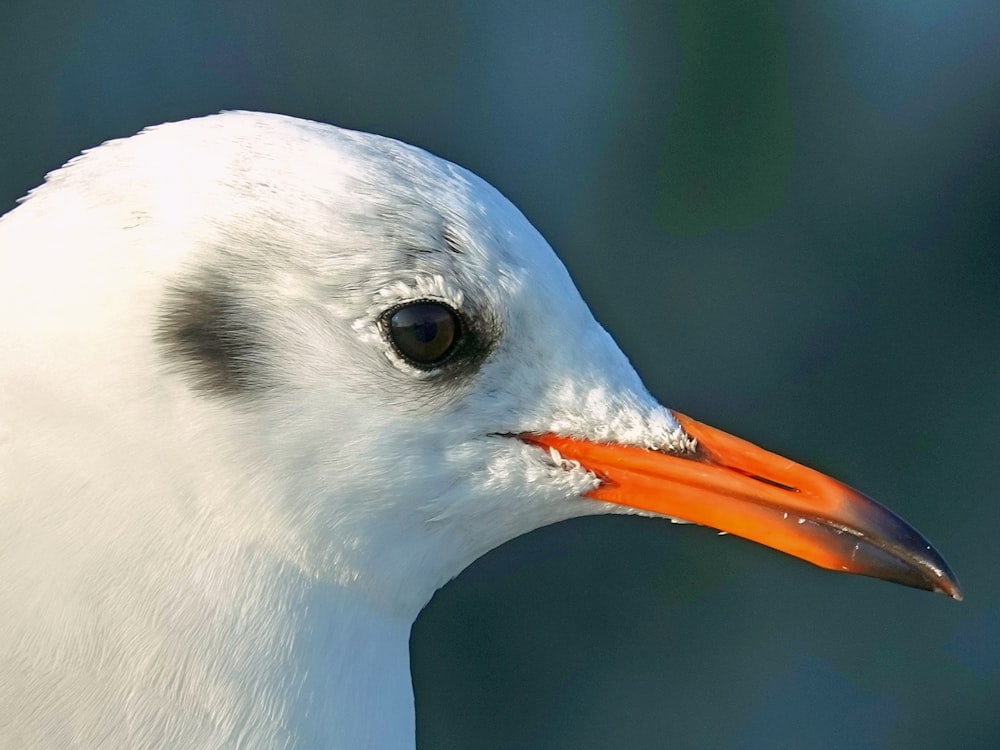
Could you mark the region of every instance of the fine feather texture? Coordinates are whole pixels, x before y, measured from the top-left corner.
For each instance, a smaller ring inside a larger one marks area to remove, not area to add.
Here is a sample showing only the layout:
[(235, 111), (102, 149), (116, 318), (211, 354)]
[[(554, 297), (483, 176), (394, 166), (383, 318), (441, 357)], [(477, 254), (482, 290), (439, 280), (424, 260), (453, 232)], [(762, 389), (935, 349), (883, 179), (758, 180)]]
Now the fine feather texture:
[[(691, 446), (671, 414), (649, 396), (625, 358), (590, 314), (547, 244), (514, 207), (482, 180), (456, 166), (397, 141), (275, 115), (233, 112), (153, 128), (91, 150), (55, 172), (0, 222), (0, 682), (0, 746), (7, 748), (412, 748), (415, 736), (407, 651), (410, 625), (434, 591), (482, 553), (528, 530), (572, 516), (626, 510), (578, 497), (598, 483), (583, 468), (508, 437), (534, 430), (683, 452)], [(425, 370), (410, 366), (388, 343), (379, 319), (392, 306), (418, 299), (441, 300), (470, 320), (479, 348), (454, 366)]]

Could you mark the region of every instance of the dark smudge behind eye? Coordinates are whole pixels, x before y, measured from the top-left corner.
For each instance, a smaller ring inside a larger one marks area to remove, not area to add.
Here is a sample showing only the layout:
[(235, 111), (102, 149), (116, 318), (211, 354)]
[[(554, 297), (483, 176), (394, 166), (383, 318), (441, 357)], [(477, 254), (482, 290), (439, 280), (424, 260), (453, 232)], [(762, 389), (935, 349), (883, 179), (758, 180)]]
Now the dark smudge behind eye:
[(169, 366), (181, 372), (194, 389), (210, 395), (229, 396), (264, 390), (269, 385), (264, 362), (264, 338), (252, 310), (233, 283), (220, 273), (207, 271), (171, 285), (162, 303), (155, 333), (155, 340)]

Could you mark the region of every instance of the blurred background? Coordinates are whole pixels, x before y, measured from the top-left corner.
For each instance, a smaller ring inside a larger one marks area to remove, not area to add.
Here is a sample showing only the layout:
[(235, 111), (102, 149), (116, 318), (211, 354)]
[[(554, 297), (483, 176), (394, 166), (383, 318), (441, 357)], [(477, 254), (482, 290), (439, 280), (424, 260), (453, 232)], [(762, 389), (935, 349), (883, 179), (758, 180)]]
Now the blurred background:
[(923, 531), (948, 560), (964, 585), (966, 602), (825, 571), (711, 530), (632, 518), (590, 518), (541, 530), (492, 552), (439, 592), (415, 625), (412, 638), (420, 748), (1000, 748), (1000, 519), (997, 430), (1000, 423), (1000, 7), (994, 0), (807, 3), (678, 0), (674, 2), (367, 2), (239, 0), (5, 0), (0, 28), (0, 208), (4, 209), (79, 150), (152, 124), (236, 108), (275, 111), (398, 137), (473, 169), (519, 205), (559, 252), (592, 307), (663, 403), (840, 477), (889, 505)]

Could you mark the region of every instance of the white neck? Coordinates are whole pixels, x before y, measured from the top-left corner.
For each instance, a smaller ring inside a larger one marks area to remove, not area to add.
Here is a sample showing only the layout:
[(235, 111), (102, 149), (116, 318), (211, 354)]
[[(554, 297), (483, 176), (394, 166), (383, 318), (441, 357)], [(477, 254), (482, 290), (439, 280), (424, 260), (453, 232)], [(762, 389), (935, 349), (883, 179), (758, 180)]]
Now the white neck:
[[(22, 738), (26, 747), (129, 748), (245, 747), (290, 750), (415, 747), (414, 711), (407, 644), (413, 619), (437, 586), (429, 584), (409, 609), (383, 607), (365, 588), (352, 585), (352, 571), (322, 576), (295, 562), (296, 538), (266, 503), (268, 492), (245, 465), (231, 466), (181, 426), (200, 423), (180, 410), (171, 425), (168, 411), (139, 415), (147, 425), (169, 425), (179, 436), (176, 445), (120, 441), (127, 461), (114, 461), (102, 444), (66, 438), (39, 417), (32, 432), (17, 433), (0, 466), (12, 494), (0, 536), (0, 601), (0, 738)], [(52, 460), (43, 473), (24, 469), (37, 443)], [(106, 481), (81, 482), (77, 469), (98, 477), (95, 467), (116, 467)], [(117, 429), (106, 409), (87, 420), (109, 433)], [(53, 405), (60, 422), (81, 405), (70, 403)], [(331, 549), (348, 549), (351, 539), (334, 538)]]
[[(77, 623), (73, 639), (66, 640), (62, 631), (46, 632), (45, 624), (66, 626), (67, 611), (50, 611), (45, 623), (36, 615), (30, 624), (41, 631), (17, 633), (21, 647), (0, 656), (6, 674), (33, 671), (27, 693), (0, 696), (0, 737), (22, 736), (35, 747), (217, 747), (240, 746), (266, 749), (357, 748), (414, 748), (414, 714), (408, 652), (411, 619), (377, 611), (349, 590), (317, 581), (296, 570), (248, 559), (244, 550), (233, 555), (217, 554), (210, 559), (190, 560), (172, 575), (175, 586), (163, 590), (104, 591), (111, 616)], [(48, 712), (55, 704), (63, 707), (58, 724)]]
[[(270, 614), (265, 612), (259, 623), (262, 649), (237, 648), (230, 651), (235, 672), (242, 675), (239, 712), (247, 718), (247, 726), (255, 726), (260, 705), (275, 705), (275, 714), (259, 724), (260, 740), (248, 743), (250, 747), (313, 748), (385, 748), (407, 750), (415, 746), (414, 704), (409, 664), (410, 619), (379, 612), (352, 591), (304, 578), (297, 571), (280, 575), (281, 600)], [(232, 631), (223, 631), (225, 639), (232, 639)]]

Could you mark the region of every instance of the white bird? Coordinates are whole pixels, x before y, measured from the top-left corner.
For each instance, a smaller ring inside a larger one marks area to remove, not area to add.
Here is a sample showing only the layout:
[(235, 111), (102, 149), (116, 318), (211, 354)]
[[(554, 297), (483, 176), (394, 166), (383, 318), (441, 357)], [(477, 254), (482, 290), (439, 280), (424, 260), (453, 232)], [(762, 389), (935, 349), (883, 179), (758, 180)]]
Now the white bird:
[(475, 175), (418, 149), (392, 140), (277, 115), (234, 112), (152, 128), (93, 149), (59, 169), (0, 222), (0, 745), (5, 748), (414, 748), (414, 716), (408, 654), (410, 626), (433, 592), (487, 550), (536, 527), (584, 514), (636, 511), (700, 523), (759, 541), (829, 568), (867, 574), (960, 597), (955, 577), (922, 537), (888, 511), (842, 484), (668, 410), (651, 398), (621, 351), (593, 318), (545, 240), (508, 201)]

